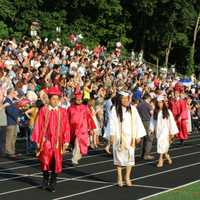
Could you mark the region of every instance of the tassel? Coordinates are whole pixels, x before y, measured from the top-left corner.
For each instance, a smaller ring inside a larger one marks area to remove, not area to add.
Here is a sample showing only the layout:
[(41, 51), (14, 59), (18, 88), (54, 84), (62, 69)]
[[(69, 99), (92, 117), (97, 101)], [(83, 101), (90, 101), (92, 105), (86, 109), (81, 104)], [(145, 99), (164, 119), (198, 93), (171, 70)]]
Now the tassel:
[(59, 147), (59, 142), (57, 142), (56, 145), (56, 149), (60, 148)]
[(40, 149), (36, 151), (36, 157), (38, 157), (40, 155), (41, 151)]

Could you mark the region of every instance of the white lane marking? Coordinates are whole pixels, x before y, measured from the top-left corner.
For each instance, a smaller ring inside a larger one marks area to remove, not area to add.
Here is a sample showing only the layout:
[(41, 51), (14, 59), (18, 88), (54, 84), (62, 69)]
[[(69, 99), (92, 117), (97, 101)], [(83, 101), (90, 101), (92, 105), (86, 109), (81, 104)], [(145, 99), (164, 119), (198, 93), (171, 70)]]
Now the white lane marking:
[[(101, 172), (93, 173), (86, 175), (72, 178), (72, 180), (74, 180), (87, 177), (91, 176), (98, 175), (102, 174), (116, 171), (116, 169), (113, 169), (104, 171)], [(186, 154), (181, 155), (170, 157), (174, 159), (184, 157), (193, 155), (198, 154), (200, 154), (200, 151), (196, 152), (195, 152), (187, 154)], [(134, 166), (137, 167), (138, 167), (150, 164), (157, 162), (157, 160), (153, 161), (150, 161), (145, 163), (141, 163)]]
[[(36, 163), (38, 164), (33, 164), (29, 165), (21, 166), (10, 168), (8, 168), (0, 170), (0, 172), (4, 172), (5, 171), (19, 169), (28, 168), (34, 166), (40, 165), (40, 163)], [(172, 148), (168, 151), (180, 150), (178, 149), (185, 149), (194, 147), (196, 145), (192, 146), (194, 145), (189, 145), (187, 146)], [(68, 167), (68, 170), (69, 169), (81, 167), (84, 166), (82, 167), (86, 166), (90, 166), (92, 163), (88, 164), (79, 165), (75, 167)], [(105, 153), (101, 153), (101, 154), (86, 156), (82, 158), (96, 157), (98, 156), (105, 155)], [(71, 160), (72, 159), (67, 159), (63, 161)], [(157, 152), (153, 152), (151, 153), (155, 153)], [(67, 169), (67, 168), (63, 168), (63, 169)], [(111, 159), (110, 161), (112, 161)], [(94, 164), (96, 164), (95, 162)], [(36, 174), (38, 174), (37, 172)], [(101, 161), (100, 162), (101, 164)]]
[[(39, 166), (41, 164), (39, 163), (36, 164), (24, 165), (16, 167), (8, 168), (5, 169), (1, 169), (0, 172), (8, 171), (9, 170), (22, 169), (31, 167), (35, 166)], [(102, 154), (91, 155), (82, 157), (84, 158), (82, 159), (94, 157), (98, 157), (100, 155), (105, 155), (105, 153), (100, 153)], [(62, 161), (67, 161), (72, 159), (65, 159)], [(14, 161), (17, 162), (19, 161)]]
[[(78, 168), (86, 167), (98, 164), (101, 164), (111, 162), (113, 161), (113, 159), (109, 159), (105, 161), (100, 161), (92, 163), (79, 165), (75, 167), (69, 167), (63, 168), (63, 170), (67, 170), (71, 169)], [(0, 179), (0, 182), (8, 181), (13, 180), (20, 179), (20, 178), (29, 176), (29, 175), (25, 174), (25, 175), (10, 178)], [(186, 146), (182, 147), (179, 147), (168, 150), (170, 151), (174, 151), (182, 149), (192, 148), (194, 146)], [(31, 177), (32, 176), (41, 174), (41, 172), (37, 172), (37, 173), (30, 174)], [(149, 163), (149, 164), (154, 162), (156, 161), (152, 161), (147, 163)], [(156, 152), (152, 152), (152, 154), (158, 153)], [(140, 157), (140, 155), (136, 155), (136, 157)], [(0, 175), (1, 173), (3, 171), (0, 171)], [(12, 170), (10, 169), (12, 168), (8, 169), (8, 170)], [(14, 172), (13, 174), (15, 174)]]
[(70, 179), (73, 181), (83, 182), (94, 183), (107, 184), (115, 184), (111, 182), (101, 181), (95, 181), (97, 180), (93, 181), (95, 180), (81, 179)]
[(153, 186), (145, 185), (133, 184), (133, 187), (139, 187), (148, 188), (162, 190), (168, 190), (172, 188), (161, 187)]
[[(200, 162), (196, 163), (195, 163), (188, 165), (187, 165), (180, 167), (169, 170), (164, 171), (157, 173), (152, 174), (145, 176), (139, 177), (132, 180), (139, 180), (147, 178), (154, 176), (156, 176), (162, 174), (168, 173), (170, 172), (179, 170), (194, 166), (200, 165)], [(82, 192), (69, 195), (57, 198), (53, 199), (55, 200), (58, 200), (65, 199), (76, 196), (78, 196), (89, 193), (96, 191), (102, 190), (103, 189), (112, 187), (116, 185), (117, 184), (110, 184), (112, 185), (102, 186), (104, 187), (99, 187), (94, 189), (88, 190)]]
[[(7, 164), (15, 163), (18, 162), (27, 161), (34, 160), (32, 161), (37, 160), (39, 159), (35, 157), (30, 158), (19, 159), (16, 161), (13, 160), (9, 161), (0, 161), (0, 165)], [(101, 153), (101, 155), (106, 153), (103, 152), (103, 150), (99, 149), (97, 150), (89, 150), (89, 152), (96, 152), (94, 151), (98, 152), (102, 152), (101, 151), (104, 153)], [(94, 155), (87, 155), (89, 156), (85, 156), (82, 158), (86, 158), (94, 156)], [(67, 156), (71, 156), (73, 154), (71, 152), (67, 154)], [(68, 158), (66, 160), (65, 158), (65, 162), (67, 160), (71, 160)], [(95, 157), (97, 155), (99, 154), (95, 154)], [(28, 155), (32, 155), (30, 154), (25, 154)]]
[(177, 186), (179, 187), (172, 188), (168, 190), (164, 191), (154, 194), (148, 196), (138, 199), (139, 200), (145, 200), (150, 198), (153, 197), (166, 193), (179, 189), (181, 189), (181, 188), (189, 186), (196, 183), (200, 182), (200, 178), (199, 180), (193, 181), (183, 185)]
[[(193, 134), (189, 135), (189, 139), (185, 142), (193, 141), (197, 141), (192, 139), (194, 138), (196, 138), (200, 137), (200, 133), (199, 135), (197, 134)], [(24, 161), (37, 160), (37, 158), (33, 157), (34, 158), (29, 158), (19, 159), (18, 162)], [(0, 161), (0, 165), (7, 164), (16, 163), (16, 161)], [(100, 151), (104, 151), (102, 150), (91, 150), (88, 152), (91, 152), (98, 151), (96, 152)], [(87, 158), (87, 156), (86, 156), (82, 158)], [(30, 154), (25, 154), (28, 155), (32, 155)], [(70, 154), (72, 153), (68, 154), (68, 155), (72, 155)], [(199, 140), (200, 140), (200, 139), (196, 139)]]
[[(36, 164), (24, 165), (16, 167), (8, 168), (5, 169), (1, 169), (0, 172), (2, 172), (10, 170), (24, 169), (27, 168), (38, 166), (41, 164), (39, 163)], [(100, 153), (100, 154), (85, 156), (84, 155), (83, 159), (87, 158), (96, 157), (104, 155), (106, 155), (106, 153)], [(175, 149), (179, 149), (184, 148), (182, 149), (188, 148), (190, 148), (196, 145), (190, 145), (188, 146), (181, 147), (179, 148), (172, 148)], [(200, 140), (200, 138), (196, 140), (192, 140), (192, 139), (185, 142), (186, 143), (193, 141), (197, 141)], [(72, 159), (67, 158), (69, 159), (65, 159), (62, 161), (69, 161)], [(19, 161), (15, 161), (15, 163), (18, 162), (20, 162), (20, 159)], [(76, 167), (82, 167), (80, 166), (82, 165), (78, 166)], [(136, 148), (137, 151), (139, 148)], [(7, 161), (10, 162), (12, 161)], [(198, 144), (197, 146), (199, 146)], [(102, 151), (101, 149), (100, 151)], [(154, 153), (156, 153), (155, 151)], [(38, 174), (37, 172), (36, 174)]]
[[(96, 175), (103, 174), (111, 172), (116, 171), (116, 169), (110, 169), (112, 170), (100, 171), (102, 172), (93, 173), (82, 176), (72, 178), (69, 180), (61, 180), (57, 182), (59, 183), (65, 182), (78, 179), (87, 177)], [(32, 189), (38, 188), (40, 186), (38, 185), (36, 186), (32, 186), (19, 189), (9, 191), (1, 193), (0, 192), (0, 196), (4, 195), (18, 192), (27, 190)], [(188, 154), (181, 155), (172, 157), (173, 159), (192, 155), (200, 153), (200, 151), (196, 152), (195, 152)], [(149, 165), (148, 164), (156, 162), (157, 161), (149, 161), (151, 162), (142, 163), (134, 166), (137, 167), (145, 165)], [(149, 176), (150, 176), (152, 175), (143, 176), (145, 177), (145, 178)], [(133, 180), (137, 180), (140, 178), (137, 178)], [(161, 174), (160, 173), (162, 174), (163, 173), (161, 172), (157, 174)], [(174, 169), (176, 169), (175, 167)]]

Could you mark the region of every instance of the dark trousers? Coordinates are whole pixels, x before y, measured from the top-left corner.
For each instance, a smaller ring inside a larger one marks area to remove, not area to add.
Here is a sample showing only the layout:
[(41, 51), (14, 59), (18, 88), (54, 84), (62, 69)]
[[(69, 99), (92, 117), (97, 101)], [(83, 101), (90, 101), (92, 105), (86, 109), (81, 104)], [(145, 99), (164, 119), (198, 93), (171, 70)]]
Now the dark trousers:
[(0, 126), (0, 154), (4, 154), (5, 153), (5, 149), (6, 137), (6, 126)]
[(55, 163), (56, 165), (55, 161), (55, 157), (53, 157), (53, 158), (50, 165), (51, 174), (50, 175), (49, 171), (43, 171), (43, 183), (49, 184), (55, 186), (56, 184), (57, 179), (57, 175), (55, 171)]
[(155, 135), (153, 134), (150, 135), (148, 134), (150, 121), (143, 121), (143, 124), (145, 129), (147, 133), (147, 135), (143, 137), (142, 150), (142, 157), (150, 155), (152, 149), (153, 143), (153, 142)]
[(198, 132), (200, 128), (200, 126), (199, 119), (197, 118), (193, 119), (192, 120), (192, 131), (194, 132)]

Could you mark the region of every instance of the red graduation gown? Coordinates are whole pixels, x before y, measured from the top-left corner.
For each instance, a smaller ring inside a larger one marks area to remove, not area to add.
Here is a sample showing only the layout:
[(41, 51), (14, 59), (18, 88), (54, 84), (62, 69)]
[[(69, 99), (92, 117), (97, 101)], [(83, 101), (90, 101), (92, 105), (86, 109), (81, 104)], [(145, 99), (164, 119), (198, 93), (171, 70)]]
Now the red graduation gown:
[(89, 141), (89, 134), (91, 130), (96, 129), (96, 127), (91, 114), (89, 110), (88, 106), (82, 104), (80, 105), (72, 104), (68, 109), (69, 122), (70, 126), (70, 131), (71, 141), (74, 141), (76, 137), (78, 140), (79, 145), (80, 149), (80, 153), (83, 155), (86, 155), (88, 151)]
[(188, 139), (188, 130), (187, 126), (188, 122), (188, 109), (186, 100), (182, 99), (177, 100), (175, 99), (174, 99), (169, 102), (169, 107), (171, 110), (175, 119), (177, 126), (179, 130), (179, 133), (175, 136), (179, 139), (184, 140)]
[(38, 114), (32, 135), (32, 141), (33, 141), (39, 146), (40, 150), (39, 156), (38, 157), (41, 163), (41, 167), (42, 171), (51, 170), (51, 167), (52, 159), (55, 158), (55, 172), (59, 174), (62, 170), (62, 154), (63, 146), (65, 143), (69, 143), (70, 139), (70, 134), (68, 118), (67, 111), (66, 109), (60, 108), (54, 110), (49, 108), (48, 106), (43, 106), (45, 107), (41, 108)]

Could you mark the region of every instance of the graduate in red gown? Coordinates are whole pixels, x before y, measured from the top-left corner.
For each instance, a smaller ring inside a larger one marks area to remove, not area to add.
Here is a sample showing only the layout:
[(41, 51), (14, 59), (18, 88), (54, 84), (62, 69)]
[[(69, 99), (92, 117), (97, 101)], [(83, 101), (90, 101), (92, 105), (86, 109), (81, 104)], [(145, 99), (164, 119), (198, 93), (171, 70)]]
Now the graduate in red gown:
[(89, 141), (89, 134), (95, 134), (93, 130), (96, 129), (95, 122), (94, 122), (90, 111), (87, 105), (82, 104), (82, 96), (81, 92), (79, 88), (77, 88), (74, 95), (75, 97), (75, 102), (68, 108), (68, 112), (70, 128), (71, 133), (70, 131), (71, 140), (74, 144), (72, 163), (73, 165), (77, 165), (79, 160), (80, 160), (83, 155), (87, 155), (88, 151)]
[(47, 189), (52, 192), (54, 192), (56, 183), (57, 176), (62, 170), (62, 155), (67, 148), (70, 140), (70, 132), (68, 119), (67, 110), (59, 107), (59, 103), (61, 94), (60, 90), (56, 87), (52, 87), (46, 91), (49, 98), (49, 104), (42, 107), (39, 112), (36, 121), (33, 131), (32, 136), (32, 141), (37, 144), (37, 156), (41, 163), (41, 169), (43, 172), (43, 177), (42, 188)]
[(178, 140), (179, 139), (182, 145), (187, 138), (188, 140), (188, 127), (187, 129), (188, 121), (188, 111), (187, 102), (182, 96), (183, 91), (184, 93), (184, 86), (178, 83), (175, 86), (174, 91), (175, 89), (175, 97), (169, 101), (169, 107), (171, 110), (173, 114), (176, 121), (177, 126), (179, 130), (179, 132), (176, 136)]

